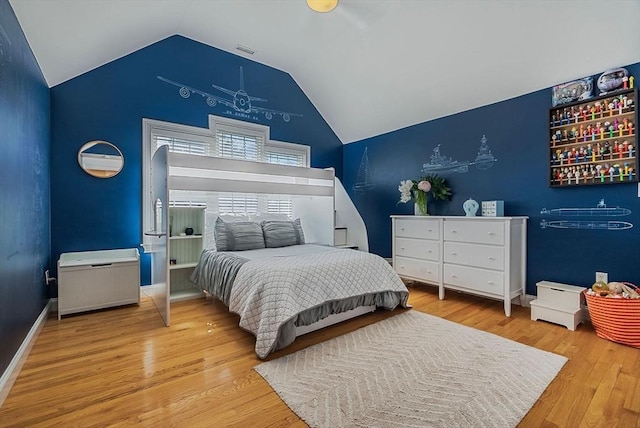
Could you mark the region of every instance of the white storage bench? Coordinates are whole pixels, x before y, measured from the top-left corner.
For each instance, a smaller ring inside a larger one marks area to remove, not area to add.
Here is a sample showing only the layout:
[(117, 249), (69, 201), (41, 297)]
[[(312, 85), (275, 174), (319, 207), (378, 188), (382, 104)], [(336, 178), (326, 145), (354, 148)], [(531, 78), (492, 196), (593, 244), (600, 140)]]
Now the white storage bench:
[(584, 302), (584, 298), (582, 292), (587, 288), (547, 281), (542, 281), (537, 283), (537, 299), (531, 302), (531, 319), (535, 321), (539, 319), (566, 326), (569, 330), (574, 331), (579, 323), (583, 322), (585, 318), (582, 306)]
[(58, 261), (58, 320), (62, 315), (134, 303), (139, 304), (140, 298), (140, 278), (139, 255), (137, 248), (127, 249), (62, 253)]

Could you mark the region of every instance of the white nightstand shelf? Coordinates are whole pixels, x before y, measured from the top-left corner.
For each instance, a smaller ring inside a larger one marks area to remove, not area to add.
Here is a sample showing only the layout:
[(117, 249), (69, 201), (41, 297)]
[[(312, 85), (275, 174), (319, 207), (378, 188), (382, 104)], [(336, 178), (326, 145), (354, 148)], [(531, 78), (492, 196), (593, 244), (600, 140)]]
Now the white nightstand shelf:
[(538, 299), (531, 301), (531, 320), (543, 320), (566, 326), (569, 330), (574, 331), (579, 323), (584, 322), (584, 311), (582, 307), (584, 298), (582, 292), (587, 288), (546, 281), (537, 282), (537, 287)]

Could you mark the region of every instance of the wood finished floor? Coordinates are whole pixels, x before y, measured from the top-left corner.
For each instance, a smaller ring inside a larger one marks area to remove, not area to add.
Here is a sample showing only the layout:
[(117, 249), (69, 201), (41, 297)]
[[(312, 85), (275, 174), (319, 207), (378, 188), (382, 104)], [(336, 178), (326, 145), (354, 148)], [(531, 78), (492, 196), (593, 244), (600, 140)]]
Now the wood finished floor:
[[(165, 328), (150, 299), (144, 298), (140, 305), (69, 316), (59, 322), (53, 316), (48, 319), (0, 413), (0, 427), (50, 426), (67, 427), (120, 426), (248, 427), (302, 427), (306, 426), (279, 398), (252, 368), (261, 361), (254, 354), (254, 337), (237, 326), (239, 319), (218, 302), (202, 299), (172, 304), (172, 327)], [(579, 326), (575, 333), (554, 324), (530, 321), (530, 309), (514, 306), (511, 319), (504, 316), (502, 303), (451, 292), (440, 302), (435, 287), (416, 285), (410, 287), (413, 309), (434, 315), (567, 357), (569, 361), (518, 426), (527, 427), (640, 427), (640, 350), (599, 339), (589, 324)], [(273, 355), (270, 360), (400, 313), (396, 311), (374, 313), (300, 338), (290, 347)]]

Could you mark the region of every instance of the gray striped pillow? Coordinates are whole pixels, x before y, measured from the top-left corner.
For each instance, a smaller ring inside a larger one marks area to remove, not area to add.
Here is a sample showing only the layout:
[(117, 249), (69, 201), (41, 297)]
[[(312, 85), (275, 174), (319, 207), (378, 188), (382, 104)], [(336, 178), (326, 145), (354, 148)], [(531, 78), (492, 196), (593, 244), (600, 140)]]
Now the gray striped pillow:
[(235, 222), (227, 223), (218, 217), (214, 229), (216, 248), (219, 251), (241, 251), (255, 249), (265, 248), (265, 243), (262, 228), (259, 223), (251, 222)]
[(275, 248), (300, 244), (304, 244), (304, 236), (299, 218), (294, 221), (265, 221), (261, 222), (264, 235), (265, 244), (267, 248)]

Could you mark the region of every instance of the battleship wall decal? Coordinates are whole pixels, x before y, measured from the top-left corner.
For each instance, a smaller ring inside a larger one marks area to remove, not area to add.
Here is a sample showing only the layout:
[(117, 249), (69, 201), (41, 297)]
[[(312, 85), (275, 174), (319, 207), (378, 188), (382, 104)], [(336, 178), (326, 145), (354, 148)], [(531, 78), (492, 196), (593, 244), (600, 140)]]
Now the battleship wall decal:
[[(541, 228), (574, 229), (605, 230), (624, 230), (632, 228), (633, 224), (627, 221), (615, 220), (588, 220), (584, 219), (570, 220), (546, 220), (542, 219), (540, 224)], [(552, 216), (581, 217), (613, 217), (626, 216), (631, 214), (631, 209), (620, 207), (607, 207), (603, 198), (595, 207), (587, 208), (560, 208), (548, 209), (544, 208), (539, 212), (543, 215)]]
[(282, 111), (256, 106), (254, 102), (267, 102), (267, 99), (262, 98), (249, 95), (245, 90), (243, 68), (240, 66), (240, 76), (239, 89), (235, 90), (231, 90), (215, 84), (210, 85), (215, 89), (231, 98), (224, 97), (220, 95), (198, 89), (166, 78), (162, 76), (157, 76), (158, 80), (179, 88), (178, 93), (183, 98), (188, 98), (193, 94), (197, 94), (205, 98), (206, 104), (211, 107), (215, 107), (219, 104), (231, 108), (226, 113), (239, 117), (257, 120), (257, 118), (250, 115), (257, 113), (262, 114), (267, 120), (271, 120), (275, 116), (280, 116), (284, 122), (289, 122), (293, 116), (302, 117), (302, 114)]
[(440, 151), (440, 143), (435, 147), (428, 163), (424, 163), (422, 171), (427, 174), (433, 174), (446, 175), (454, 173), (464, 173), (468, 172), (470, 166), (474, 166), (480, 170), (490, 169), (497, 160), (493, 155), (487, 143), (487, 137), (483, 135), (478, 153), (474, 161), (458, 161), (446, 156), (442, 155)]
[(373, 179), (373, 175), (369, 163), (368, 153), (368, 149), (366, 146), (359, 166), (357, 177), (356, 176), (356, 181), (352, 187), (352, 190), (357, 193), (365, 193), (375, 187)]

